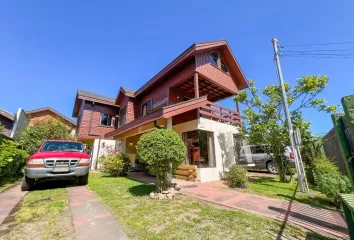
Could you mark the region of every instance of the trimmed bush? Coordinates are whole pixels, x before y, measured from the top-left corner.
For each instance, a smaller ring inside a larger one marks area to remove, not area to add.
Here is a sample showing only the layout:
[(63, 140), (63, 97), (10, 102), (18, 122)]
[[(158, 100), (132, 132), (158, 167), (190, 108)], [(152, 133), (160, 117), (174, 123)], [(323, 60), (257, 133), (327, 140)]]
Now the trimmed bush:
[(141, 136), (139, 141), (137, 144), (137, 153), (139, 157), (139, 161), (146, 163), (148, 169), (151, 174), (156, 176), (158, 189), (164, 191), (168, 189), (169, 185), (167, 180), (168, 174), (174, 172), (181, 163), (185, 160), (186, 156), (186, 148), (183, 141), (178, 134), (174, 131), (170, 129), (159, 129), (154, 131), (147, 133)]
[(237, 164), (235, 164), (228, 170), (230, 171), (226, 174), (226, 178), (229, 186), (233, 188), (247, 188), (248, 183), (247, 172), (248, 172), (247, 169)]
[(2, 144), (0, 146), (0, 182), (7, 179), (8, 178), (19, 176), (21, 173), (21, 171), (25, 164), (27, 159), (29, 158), (29, 156), (26, 152), (26, 151), (19, 149), (20, 145), (16, 142), (8, 140), (3, 140)]
[(121, 153), (113, 153), (106, 155), (99, 158), (99, 162), (104, 173), (106, 173), (112, 176), (123, 176), (127, 175), (131, 165), (131, 162), (128, 156), (128, 155)]
[(342, 175), (338, 168), (328, 159), (325, 157), (321, 157), (319, 158), (315, 158), (312, 163), (313, 174), (317, 190), (321, 192), (328, 197), (330, 201), (332, 201), (336, 206), (340, 206), (340, 198), (339, 193), (351, 193), (351, 186), (350, 181), (347, 177)]

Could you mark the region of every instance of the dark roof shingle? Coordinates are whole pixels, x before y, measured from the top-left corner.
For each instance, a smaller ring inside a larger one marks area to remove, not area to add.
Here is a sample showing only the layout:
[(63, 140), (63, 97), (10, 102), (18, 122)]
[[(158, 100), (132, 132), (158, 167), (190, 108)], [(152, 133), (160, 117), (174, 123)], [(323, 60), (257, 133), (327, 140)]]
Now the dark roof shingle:
[(78, 90), (78, 95), (81, 96), (92, 98), (100, 100), (114, 103), (115, 102), (115, 98), (110, 97), (94, 93), (82, 90)]

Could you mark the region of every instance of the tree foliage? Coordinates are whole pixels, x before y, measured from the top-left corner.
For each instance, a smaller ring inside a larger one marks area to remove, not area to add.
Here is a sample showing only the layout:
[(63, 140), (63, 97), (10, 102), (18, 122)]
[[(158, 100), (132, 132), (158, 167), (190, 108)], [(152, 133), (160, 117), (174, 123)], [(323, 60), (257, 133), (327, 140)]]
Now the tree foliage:
[[(278, 165), (279, 175), (282, 182), (286, 182), (287, 162), (285, 156), (283, 155), (285, 147), (290, 145), (287, 129), (286, 119), (284, 113), (281, 94), (281, 88), (277, 85), (268, 85), (262, 90), (257, 89), (255, 85), (255, 80), (250, 80), (250, 89), (241, 91), (234, 99), (235, 101), (246, 105), (243, 118), (245, 123), (242, 129), (243, 133), (249, 135), (249, 142), (253, 144), (269, 144), (270, 148), (267, 152), (272, 152), (271, 157)], [(320, 76), (307, 76), (297, 79), (296, 85), (292, 87), (286, 82), (285, 87), (293, 125), (294, 129), (299, 129), (303, 140), (304, 145), (314, 140), (310, 130), (311, 123), (304, 120), (302, 112), (303, 109), (311, 108), (319, 111), (332, 112), (336, 110), (337, 106), (331, 105), (326, 105), (325, 100), (317, 97), (325, 88), (328, 82), (328, 78), (324, 75)]]
[(7, 179), (8, 178), (12, 177), (17, 176), (21, 173), (22, 168), (24, 167), (25, 163), (29, 156), (26, 151), (20, 149), (20, 144), (16, 142), (8, 140), (3, 140), (2, 144), (0, 144), (0, 182)]
[(0, 122), (0, 134), (3, 133), (4, 129), (4, 125)]
[(151, 174), (156, 175), (158, 188), (162, 191), (167, 190), (168, 186), (168, 182), (167, 180), (168, 174), (174, 172), (181, 163), (185, 160), (186, 152), (186, 148), (183, 142), (176, 132), (170, 129), (160, 129), (147, 133), (141, 136), (136, 148), (137, 148), (137, 153), (140, 161), (146, 163), (148, 169)]
[(37, 148), (46, 140), (71, 140), (75, 138), (70, 134), (70, 129), (62, 122), (58, 120), (54, 119), (48, 119), (44, 120), (35, 122), (33, 126), (27, 127), (25, 131), (21, 134), (20, 141), (26, 151), (30, 152)]

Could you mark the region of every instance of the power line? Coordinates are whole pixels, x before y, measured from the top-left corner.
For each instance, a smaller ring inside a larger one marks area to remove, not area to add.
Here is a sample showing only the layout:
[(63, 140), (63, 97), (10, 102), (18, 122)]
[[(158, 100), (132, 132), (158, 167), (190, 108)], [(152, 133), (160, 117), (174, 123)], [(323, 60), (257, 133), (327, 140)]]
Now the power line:
[(296, 51), (289, 50), (291, 51), (287, 50), (281, 50), (281, 52), (300, 52), (298, 53), (303, 52), (328, 52), (326, 51), (331, 52), (335, 52), (339, 51), (337, 52), (350, 51), (354, 51), (354, 48), (350, 49), (323, 49), (307, 50), (294, 50)]
[(325, 56), (309, 55), (281, 55), (281, 57), (285, 57), (302, 58), (324, 58), (322, 59), (329, 58), (341, 58), (354, 59), (354, 55), (350, 56)]
[(354, 41), (349, 41), (347, 42), (340, 42), (324, 43), (320, 43), (308, 44), (304, 44), (288, 45), (284, 45), (280, 46), (280, 48), (287, 47), (301, 47), (314, 46), (318, 46), (335, 45), (339, 45), (350, 44), (354, 44)]

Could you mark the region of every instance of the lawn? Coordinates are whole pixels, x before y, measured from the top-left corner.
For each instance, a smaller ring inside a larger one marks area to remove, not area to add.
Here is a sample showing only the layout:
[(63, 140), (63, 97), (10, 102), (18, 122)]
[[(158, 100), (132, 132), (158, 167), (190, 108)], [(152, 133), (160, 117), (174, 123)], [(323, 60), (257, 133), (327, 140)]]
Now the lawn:
[(1, 227), (0, 234), (4, 239), (73, 239), (74, 233), (71, 217), (71, 213), (66, 194), (66, 190), (63, 188), (57, 188), (59, 189), (39, 190), (28, 193), (20, 204), (18, 209), (11, 217), (6, 220)]
[(10, 188), (21, 181), (19, 180), (23, 177), (17, 176), (19, 177), (15, 177), (9, 178), (1, 182), (0, 183), (0, 193)]
[(266, 196), (272, 198), (277, 198), (287, 200), (293, 200), (302, 203), (311, 205), (316, 206), (327, 209), (337, 209), (324, 195), (310, 187), (310, 194), (305, 194), (298, 192), (298, 185), (296, 179), (292, 179), (292, 181), (288, 183), (283, 183), (279, 181), (279, 177), (272, 177), (263, 177), (257, 178), (249, 177), (249, 189), (245, 190), (247, 192), (260, 195)]
[(124, 178), (119, 178), (109, 177), (102, 174), (91, 174), (88, 185), (91, 190), (96, 193), (106, 206), (110, 209), (117, 219), (122, 222), (128, 235), (135, 239), (225, 239), (270, 239), (286, 237), (292, 239), (326, 239), (321, 236), (310, 233), (306, 233), (298, 228), (284, 224), (274, 220), (243, 212), (218, 207), (214, 205), (192, 199), (181, 194), (171, 201), (160, 201), (150, 199), (148, 195), (156, 186), (145, 184)]

